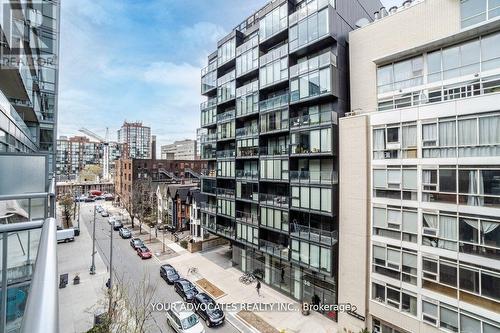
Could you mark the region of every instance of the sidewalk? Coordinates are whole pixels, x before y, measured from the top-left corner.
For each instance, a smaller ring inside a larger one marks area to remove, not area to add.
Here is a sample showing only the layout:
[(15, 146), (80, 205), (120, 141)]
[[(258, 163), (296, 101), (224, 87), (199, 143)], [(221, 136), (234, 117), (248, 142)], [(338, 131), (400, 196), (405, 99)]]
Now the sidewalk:
[[(107, 279), (107, 269), (99, 254), (95, 254), (96, 275), (89, 275), (89, 269), (91, 262), (92, 244), (92, 240), (84, 222), (79, 225), (81, 229), (80, 236), (76, 237), (74, 242), (66, 243), (61, 243), (57, 245), (58, 262), (58, 270), (59, 274), (68, 273), (69, 284), (64, 288), (59, 290), (59, 319), (61, 332), (76, 333), (86, 332), (93, 326), (94, 314), (97, 309), (95, 306), (99, 299), (104, 298), (103, 288)], [(80, 285), (73, 285), (73, 279), (78, 272), (80, 279)]]
[[(180, 274), (193, 282), (205, 278), (226, 294), (216, 300), (220, 303), (288, 303), (295, 304), (298, 309), (299, 303), (262, 283), (261, 296), (256, 295), (255, 284), (245, 285), (239, 282), (239, 278), (243, 273), (237, 269), (232, 267), (230, 260), (216, 253), (222, 251), (221, 247), (204, 252), (190, 253), (166, 237), (165, 246), (170, 252), (175, 251), (175, 253), (163, 257), (158, 251), (162, 246), (163, 237), (158, 233), (158, 242), (154, 243), (153, 251), (156, 255), (157, 260), (162, 263), (170, 263), (177, 269)], [(256, 312), (256, 314), (280, 332), (303, 332), (326, 333), (336, 333), (338, 328), (336, 323), (320, 314), (313, 312), (308, 316), (304, 316), (299, 312)], [(143, 231), (144, 239), (148, 239), (150, 230), (148, 226), (143, 225)], [(257, 330), (243, 327), (238, 329), (243, 332), (258, 332)], [(198, 272), (194, 274), (187, 274), (189, 267), (196, 267)], [(235, 320), (233, 314), (228, 314)]]

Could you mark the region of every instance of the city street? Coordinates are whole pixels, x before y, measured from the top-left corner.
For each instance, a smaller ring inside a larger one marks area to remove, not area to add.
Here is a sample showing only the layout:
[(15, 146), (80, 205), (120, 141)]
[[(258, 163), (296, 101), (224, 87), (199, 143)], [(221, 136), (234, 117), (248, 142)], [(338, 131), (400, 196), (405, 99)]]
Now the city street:
[[(113, 262), (114, 278), (124, 279), (122, 284), (129, 285), (138, 282), (147, 277), (152, 285), (157, 284), (154, 301), (165, 303), (181, 301), (180, 297), (174, 290), (173, 286), (167, 284), (159, 275), (160, 261), (154, 256), (152, 259), (142, 260), (131, 247), (129, 243), (130, 239), (122, 239), (119, 235), (118, 231), (113, 231)], [(96, 213), (96, 249), (98, 253), (102, 258), (106, 265), (109, 265), (110, 239), (110, 226), (107, 219)], [(164, 312), (153, 312), (153, 322), (148, 324), (151, 332), (175, 332), (166, 323)], [(94, 203), (81, 203), (81, 223), (85, 223), (90, 233), (92, 232), (92, 226)], [(223, 326), (214, 329), (210, 328), (206, 328), (208, 332), (238, 332), (230, 323), (226, 322)], [(94, 204), (110, 207), (110, 203), (98, 202)], [(147, 241), (150, 237), (143, 232), (141, 239)], [(137, 237), (139, 233), (138, 230), (134, 230), (133, 237)]]

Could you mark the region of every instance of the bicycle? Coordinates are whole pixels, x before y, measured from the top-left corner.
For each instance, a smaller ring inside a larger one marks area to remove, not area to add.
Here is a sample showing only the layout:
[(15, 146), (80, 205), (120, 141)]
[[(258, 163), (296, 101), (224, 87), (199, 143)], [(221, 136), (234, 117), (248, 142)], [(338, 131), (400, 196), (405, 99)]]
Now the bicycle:
[(247, 285), (251, 284), (257, 280), (255, 279), (257, 279), (255, 275), (251, 273), (244, 273), (239, 279), (240, 282)]

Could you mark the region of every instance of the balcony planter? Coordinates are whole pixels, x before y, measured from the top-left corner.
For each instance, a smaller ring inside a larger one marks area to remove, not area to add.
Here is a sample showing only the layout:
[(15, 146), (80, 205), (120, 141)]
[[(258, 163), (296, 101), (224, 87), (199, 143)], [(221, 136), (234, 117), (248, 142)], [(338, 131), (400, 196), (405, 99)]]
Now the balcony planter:
[(73, 284), (76, 285), (78, 285), (80, 282), (80, 278), (78, 274), (76, 274), (73, 280)]

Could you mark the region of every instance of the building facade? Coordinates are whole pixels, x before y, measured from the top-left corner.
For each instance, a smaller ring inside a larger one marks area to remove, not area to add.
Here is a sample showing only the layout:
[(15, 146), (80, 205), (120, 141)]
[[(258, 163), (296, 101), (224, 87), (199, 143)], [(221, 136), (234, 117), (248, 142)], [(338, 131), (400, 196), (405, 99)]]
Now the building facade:
[(377, 12), (378, 20), (350, 33), (351, 115), (340, 120), (340, 189), (340, 264), (341, 268), (339, 302), (352, 302), (357, 308), (357, 314), (340, 313), (339, 327), (354, 332), (366, 327), (375, 332), (463, 332), (500, 333), (500, 71), (500, 6), (499, 2), (480, 0), (424, 0), (406, 2), (402, 7)]
[(188, 194), (187, 203), (190, 207), (190, 218), (189, 216), (190, 223), (189, 227), (191, 236), (195, 241), (199, 241), (207, 238), (207, 233), (204, 229), (201, 224), (201, 204), (207, 201), (207, 196), (201, 192), (199, 188), (191, 189)]
[(172, 155), (174, 160), (193, 160), (198, 159), (197, 140), (186, 139), (185, 140), (177, 141), (171, 144), (161, 146), (161, 159), (169, 159)]
[(0, 53), (1, 58), (0, 67), (0, 151), (9, 152), (37, 152), (48, 153), (50, 170), (56, 169), (54, 161), (56, 145), (57, 101), (58, 73), (59, 34), (59, 20), (60, 10), (58, 1), (43, 1), (33, 2), (21, 1), (22, 6), (15, 1), (2, 0), (0, 4), (0, 34), (1, 38)]
[[(61, 179), (71, 180), (76, 179), (79, 173), (84, 169), (86, 165), (103, 165), (104, 151), (104, 143), (90, 141), (86, 136), (75, 136), (69, 138), (62, 136), (57, 140), (56, 169), (56, 174), (60, 180)], [(114, 174), (114, 161), (118, 160), (122, 154), (124, 145), (114, 142), (108, 142), (109, 152), (109, 164), (111, 174)]]
[[(315, 303), (337, 304), (338, 250), (338, 191), (337, 180), (338, 162), (337, 125), (339, 117), (349, 110), (348, 77), (347, 33), (355, 28), (355, 22), (380, 8), (379, 1), (331, 1), (327, 0), (285, 1), (271, 1), (217, 43), (217, 51), (208, 56), (208, 66), (202, 70), (201, 93), (208, 98), (201, 105), (201, 127), (208, 131), (201, 139), (201, 158), (209, 162), (203, 176), (201, 190), (207, 197), (207, 202), (200, 204), (202, 228), (232, 241), (233, 261), (242, 271), (261, 273), (264, 282), (298, 300)], [(324, 313), (336, 320), (336, 312)]]
[(123, 144), (127, 158), (136, 159), (147, 159), (156, 158), (156, 156), (152, 157), (151, 146), (151, 131), (150, 127), (143, 126), (142, 122), (127, 122), (125, 121), (122, 126), (117, 132), (118, 139), (118, 143)]

